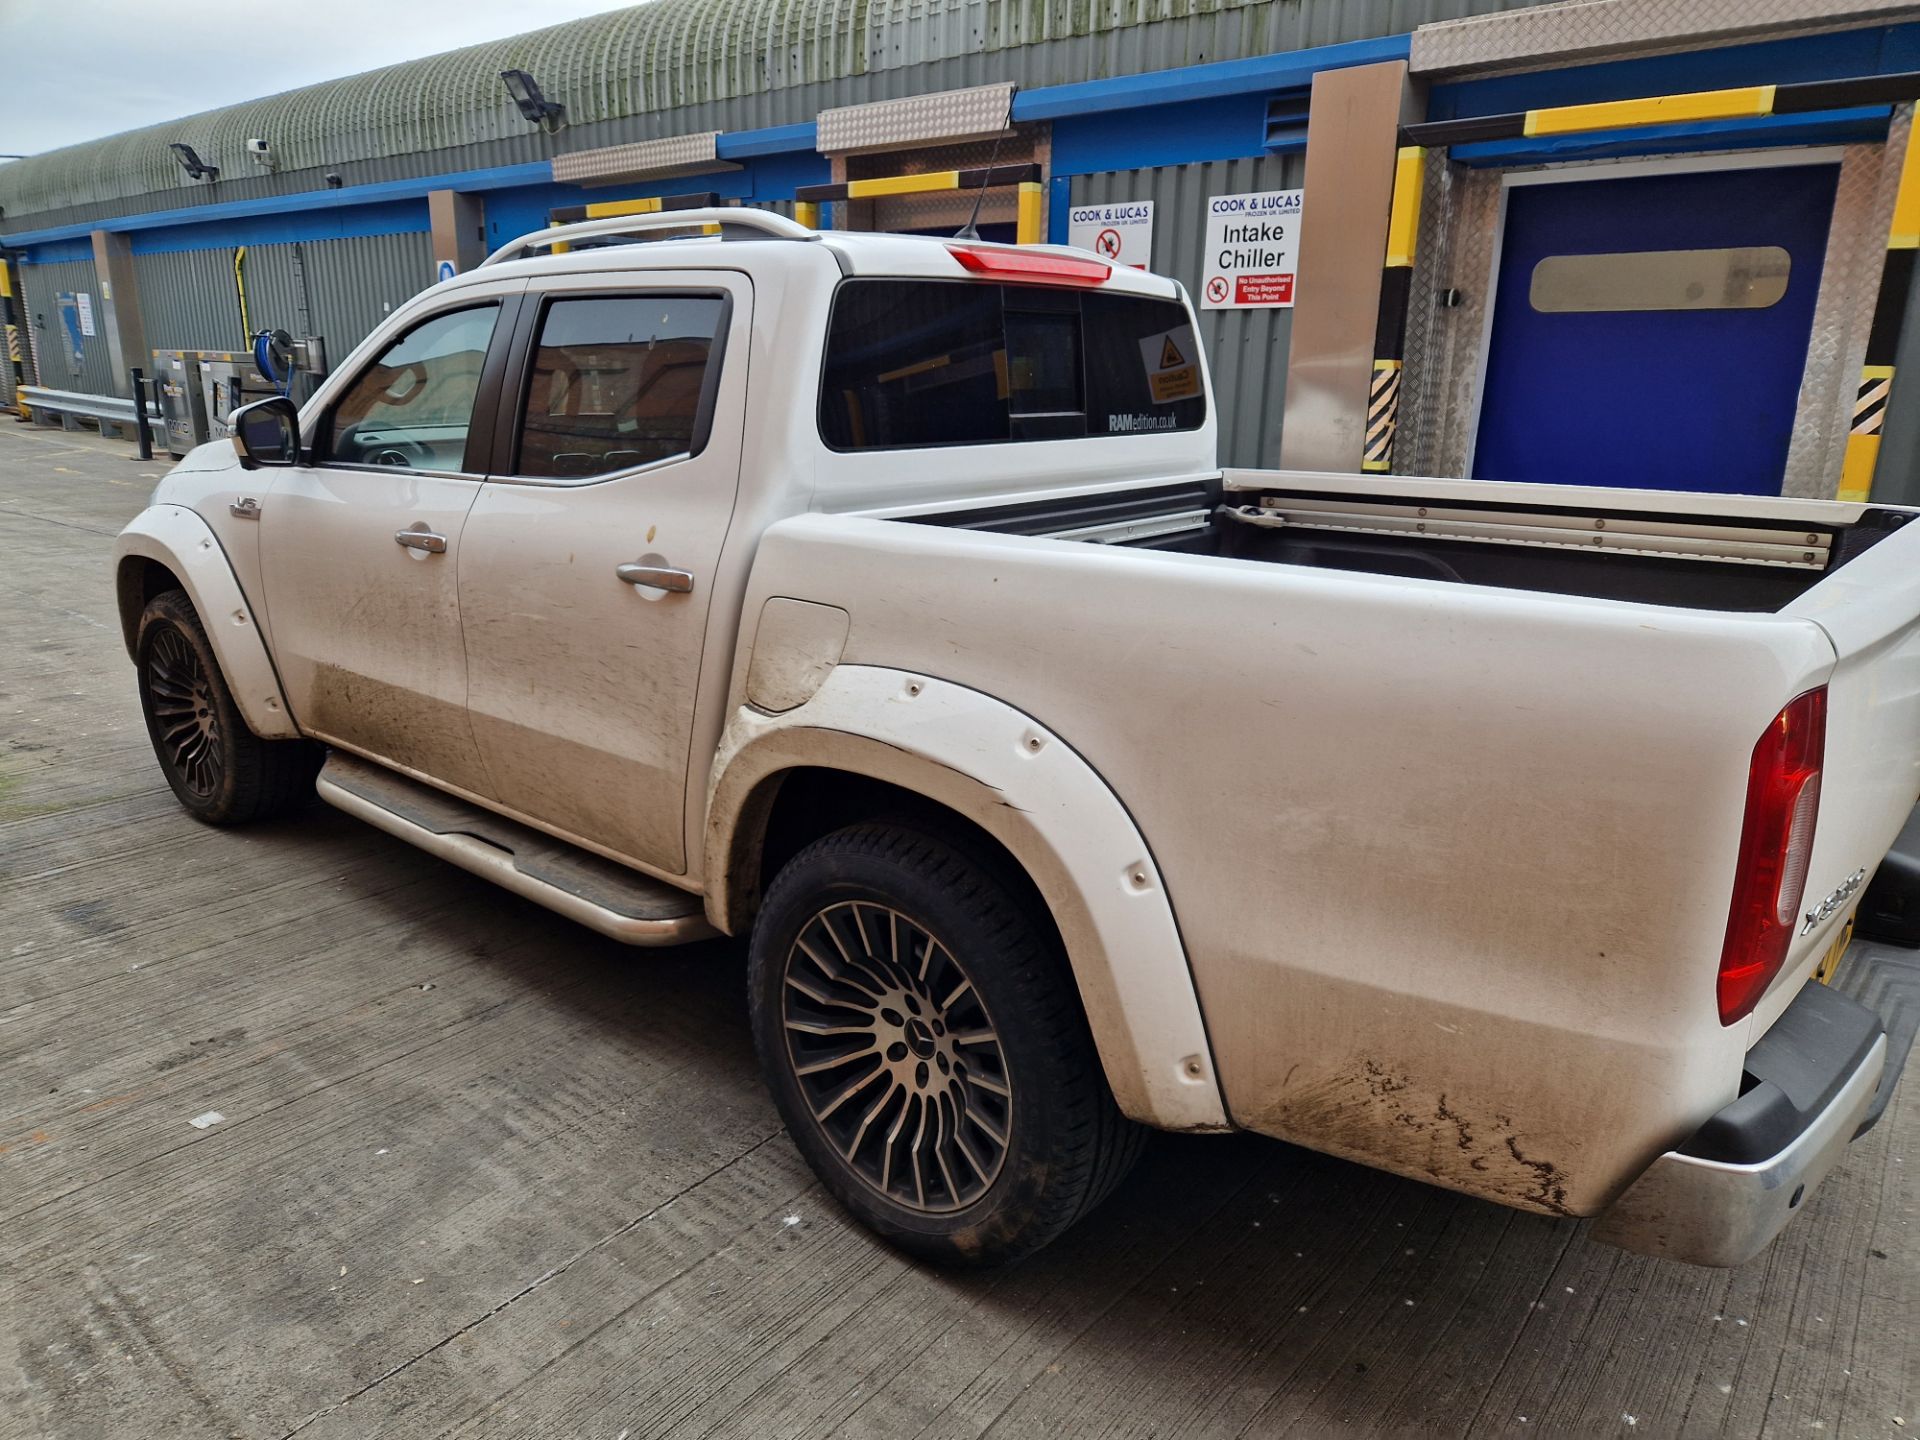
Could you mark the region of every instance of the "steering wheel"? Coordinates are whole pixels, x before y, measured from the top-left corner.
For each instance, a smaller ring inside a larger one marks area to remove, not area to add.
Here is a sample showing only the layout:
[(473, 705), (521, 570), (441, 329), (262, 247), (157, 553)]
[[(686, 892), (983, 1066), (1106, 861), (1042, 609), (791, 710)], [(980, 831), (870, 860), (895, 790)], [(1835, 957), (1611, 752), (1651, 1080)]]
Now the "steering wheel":
[[(426, 392), (429, 373), (423, 361), (415, 361), (394, 369), (392, 377), (382, 392), (380, 398), (385, 405), (398, 408), (412, 404)], [(402, 378), (411, 377), (412, 383), (404, 392), (396, 392), (395, 388)]]
[(386, 438), (375, 435), (360, 443), (361, 457), (357, 463), (362, 463), (397, 468), (437, 468), (438, 455), (431, 447), (421, 442), (406, 438)]

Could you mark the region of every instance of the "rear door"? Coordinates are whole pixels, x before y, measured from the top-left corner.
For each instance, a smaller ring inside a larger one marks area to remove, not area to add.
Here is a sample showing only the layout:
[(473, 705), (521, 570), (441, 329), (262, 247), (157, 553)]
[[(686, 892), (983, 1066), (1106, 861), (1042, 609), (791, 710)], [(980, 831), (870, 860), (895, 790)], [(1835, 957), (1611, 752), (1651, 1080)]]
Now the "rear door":
[(553, 280), (526, 298), (509, 393), (513, 418), (492, 473), (467, 518), (460, 583), (473, 733), (501, 804), (571, 836), (670, 875), (686, 871), (685, 810), (693, 718), (716, 568), (737, 495), (746, 407), (751, 284), (735, 271), (630, 273)]

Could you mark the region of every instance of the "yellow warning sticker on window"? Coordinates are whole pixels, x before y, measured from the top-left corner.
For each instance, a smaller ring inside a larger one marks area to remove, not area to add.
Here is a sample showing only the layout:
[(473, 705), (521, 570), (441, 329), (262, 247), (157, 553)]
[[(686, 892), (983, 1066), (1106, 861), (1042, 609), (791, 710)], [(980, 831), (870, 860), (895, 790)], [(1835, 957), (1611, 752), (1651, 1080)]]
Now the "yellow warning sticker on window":
[(1177, 370), (1159, 372), (1149, 377), (1152, 402), (1156, 405), (1162, 405), (1193, 397), (1199, 394), (1198, 367), (1188, 366)]
[(1145, 337), (1139, 343), (1152, 405), (1161, 406), (1196, 397), (1201, 394), (1201, 384), (1197, 342), (1191, 326), (1184, 325)]

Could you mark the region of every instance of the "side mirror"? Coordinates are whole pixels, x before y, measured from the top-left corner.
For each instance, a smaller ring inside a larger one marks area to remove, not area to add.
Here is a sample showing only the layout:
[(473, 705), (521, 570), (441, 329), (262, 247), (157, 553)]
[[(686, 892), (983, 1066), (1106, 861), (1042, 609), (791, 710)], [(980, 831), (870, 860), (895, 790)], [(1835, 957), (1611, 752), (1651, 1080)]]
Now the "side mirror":
[(273, 396), (233, 410), (227, 418), (232, 441), (243, 468), (252, 469), (268, 466), (290, 466), (296, 463), (300, 449), (298, 412), (291, 400), (282, 396)]

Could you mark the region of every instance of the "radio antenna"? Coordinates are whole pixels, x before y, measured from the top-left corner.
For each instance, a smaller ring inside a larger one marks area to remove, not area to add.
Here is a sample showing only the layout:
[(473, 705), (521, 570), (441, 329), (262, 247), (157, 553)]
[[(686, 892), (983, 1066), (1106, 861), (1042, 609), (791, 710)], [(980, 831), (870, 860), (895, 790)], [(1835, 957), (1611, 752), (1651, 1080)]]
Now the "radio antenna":
[(988, 165), (976, 193), (974, 204), (967, 222), (955, 235), (954, 239), (976, 241), (982, 240), (977, 228), (977, 220), (986, 191), (991, 182), (993, 171), (1001, 143), (1004, 138), (1004, 134), (995, 137)]

